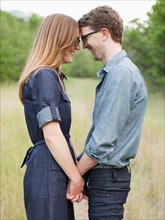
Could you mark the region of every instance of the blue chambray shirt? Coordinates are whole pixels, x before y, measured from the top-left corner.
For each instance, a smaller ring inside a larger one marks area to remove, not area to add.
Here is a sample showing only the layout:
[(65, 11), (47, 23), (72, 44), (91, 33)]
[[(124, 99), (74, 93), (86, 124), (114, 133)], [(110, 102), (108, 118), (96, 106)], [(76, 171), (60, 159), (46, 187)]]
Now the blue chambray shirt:
[(84, 151), (87, 155), (100, 164), (104, 164), (111, 165), (118, 168), (128, 165), (131, 159), (136, 156), (140, 140), (142, 129), (142, 125), (148, 99), (146, 86), (142, 76), (139, 70), (136, 66), (127, 56), (126, 52), (122, 50), (109, 61), (98, 74), (100, 81), (96, 88), (96, 94), (93, 115), (93, 122), (87, 138)]

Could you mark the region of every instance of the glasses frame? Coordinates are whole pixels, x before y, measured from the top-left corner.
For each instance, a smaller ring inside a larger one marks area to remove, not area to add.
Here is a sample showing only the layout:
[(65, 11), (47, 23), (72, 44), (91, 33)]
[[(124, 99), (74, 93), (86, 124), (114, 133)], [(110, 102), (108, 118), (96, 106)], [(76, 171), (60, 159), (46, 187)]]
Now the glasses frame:
[(100, 32), (102, 30), (98, 30), (91, 32), (83, 36), (82, 34), (81, 38), (84, 45), (87, 41), (87, 37), (93, 34)]
[(74, 46), (75, 44), (75, 47), (78, 47), (80, 43), (80, 41), (81, 41), (79, 37), (76, 39)]

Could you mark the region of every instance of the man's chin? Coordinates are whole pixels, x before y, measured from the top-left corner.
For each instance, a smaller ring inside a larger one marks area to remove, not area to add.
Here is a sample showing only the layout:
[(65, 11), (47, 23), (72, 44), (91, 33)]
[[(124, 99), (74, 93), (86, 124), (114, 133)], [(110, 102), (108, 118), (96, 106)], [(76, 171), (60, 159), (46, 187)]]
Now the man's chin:
[(94, 57), (94, 60), (99, 61), (101, 60), (97, 57)]

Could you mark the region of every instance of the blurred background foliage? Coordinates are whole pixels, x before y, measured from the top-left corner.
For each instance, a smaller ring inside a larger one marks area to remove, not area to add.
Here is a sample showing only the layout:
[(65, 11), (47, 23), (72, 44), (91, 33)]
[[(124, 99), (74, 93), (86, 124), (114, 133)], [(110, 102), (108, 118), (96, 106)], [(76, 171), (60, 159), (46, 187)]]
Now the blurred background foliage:
[[(129, 56), (135, 63), (138, 66), (142, 73), (151, 83), (160, 87), (164, 86), (165, 80), (165, 2), (161, 0), (157, 0), (151, 9), (149, 13), (146, 21), (140, 22), (139, 19), (132, 20), (125, 28), (123, 39), (123, 49), (125, 49)], [(25, 64), (38, 28), (42, 21), (42, 18), (33, 13), (29, 19), (19, 18), (5, 11), (0, 11), (1, 25), (0, 45), (1, 47), (0, 74), (0, 78), (1, 82), (8, 81), (18, 81)], [(96, 62), (88, 50), (81, 50), (75, 54), (74, 62), (72, 64), (63, 66), (63, 71), (66, 75), (74, 77), (96, 77), (95, 73), (104, 65), (100, 62)]]

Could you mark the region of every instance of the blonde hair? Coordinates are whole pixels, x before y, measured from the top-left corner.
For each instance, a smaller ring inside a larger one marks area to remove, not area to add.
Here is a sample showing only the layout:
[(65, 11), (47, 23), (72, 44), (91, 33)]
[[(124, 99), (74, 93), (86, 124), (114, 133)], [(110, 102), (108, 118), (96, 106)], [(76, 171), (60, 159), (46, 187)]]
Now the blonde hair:
[(62, 57), (66, 49), (70, 47), (70, 46), (74, 44), (77, 37), (77, 33), (78, 25), (77, 21), (72, 18), (69, 16), (62, 14), (54, 14), (47, 16), (43, 21), (39, 29), (34, 42), (28, 59), (25, 67), (21, 75), (19, 82), (19, 97), (22, 103), (23, 103), (23, 88), (25, 84), (29, 78), (32, 73), (39, 68), (46, 67), (50, 67), (54, 69), (55, 70), (59, 70), (59, 69), (62, 64)]

